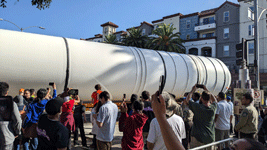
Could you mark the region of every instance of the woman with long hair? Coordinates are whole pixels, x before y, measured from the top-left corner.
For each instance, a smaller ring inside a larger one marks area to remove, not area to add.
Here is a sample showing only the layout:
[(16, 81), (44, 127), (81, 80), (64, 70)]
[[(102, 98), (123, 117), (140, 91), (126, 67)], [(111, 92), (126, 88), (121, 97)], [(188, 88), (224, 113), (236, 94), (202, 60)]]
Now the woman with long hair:
[[(32, 150), (36, 150), (38, 145), (37, 131), (36, 130), (40, 115), (44, 112), (47, 102), (49, 101), (48, 96), (50, 92), (50, 88), (48, 91), (45, 89), (42, 88), (37, 91), (37, 98), (33, 100), (33, 102), (28, 105), (27, 112), (25, 119), (23, 123), (23, 130), (22, 128), (23, 133), (23, 137), (22, 141), (23, 147), (24, 150), (28, 150), (29, 148), (29, 140), (31, 144), (30, 146)], [(57, 95), (56, 90), (56, 86), (54, 83), (53, 88), (53, 97), (54, 99)]]

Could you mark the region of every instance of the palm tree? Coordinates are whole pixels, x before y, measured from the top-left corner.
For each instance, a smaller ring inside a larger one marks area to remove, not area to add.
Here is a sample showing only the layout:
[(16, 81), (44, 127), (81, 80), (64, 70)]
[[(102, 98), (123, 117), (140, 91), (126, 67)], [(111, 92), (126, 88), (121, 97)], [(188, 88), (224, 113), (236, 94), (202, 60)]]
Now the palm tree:
[(125, 37), (124, 39), (123, 37), (123, 41), (122, 41), (124, 45), (128, 46), (132, 46), (141, 48), (145, 48), (147, 40), (148, 40), (148, 37), (146, 35), (142, 35), (141, 32), (142, 32), (139, 28), (135, 29), (137, 28), (132, 28), (128, 31), (130, 35)]
[(185, 53), (185, 47), (182, 45), (183, 41), (180, 37), (180, 33), (179, 32), (173, 33), (174, 29), (175, 30), (177, 29), (172, 26), (174, 25), (167, 24), (169, 25), (163, 24), (156, 29), (152, 31), (152, 34), (156, 35), (154, 36), (156, 37), (151, 37), (148, 43), (147, 42), (147, 47), (151, 48), (149, 49), (159, 50), (168, 51), (172, 52)]
[(114, 44), (118, 44), (118, 41), (116, 35), (112, 34), (108, 34), (110, 35), (105, 36), (105, 40), (104, 41), (105, 43)]

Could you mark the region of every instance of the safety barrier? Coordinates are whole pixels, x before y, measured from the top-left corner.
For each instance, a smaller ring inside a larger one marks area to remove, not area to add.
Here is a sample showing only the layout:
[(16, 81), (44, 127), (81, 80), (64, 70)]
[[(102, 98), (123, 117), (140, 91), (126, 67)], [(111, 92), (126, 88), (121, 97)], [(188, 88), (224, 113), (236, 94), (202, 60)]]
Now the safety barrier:
[(227, 138), (229, 139), (220, 140), (222, 141), (217, 141), (212, 143), (197, 147), (190, 149), (191, 150), (202, 150), (214, 149), (216, 148), (211, 148), (216, 146), (220, 147), (221, 150), (223, 148), (221, 146), (227, 142), (229, 143), (229, 147), (230, 145), (233, 141), (238, 140), (235, 138)]

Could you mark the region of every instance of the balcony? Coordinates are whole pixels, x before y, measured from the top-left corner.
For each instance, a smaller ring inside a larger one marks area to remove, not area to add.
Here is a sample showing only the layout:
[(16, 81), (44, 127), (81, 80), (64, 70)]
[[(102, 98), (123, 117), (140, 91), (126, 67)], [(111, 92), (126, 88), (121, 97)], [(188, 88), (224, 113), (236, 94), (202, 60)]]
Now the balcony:
[(194, 29), (196, 32), (201, 31), (207, 31), (212, 30), (216, 28), (216, 24), (215, 20), (211, 20), (213, 21), (207, 21), (196, 24), (195, 23), (195, 28)]

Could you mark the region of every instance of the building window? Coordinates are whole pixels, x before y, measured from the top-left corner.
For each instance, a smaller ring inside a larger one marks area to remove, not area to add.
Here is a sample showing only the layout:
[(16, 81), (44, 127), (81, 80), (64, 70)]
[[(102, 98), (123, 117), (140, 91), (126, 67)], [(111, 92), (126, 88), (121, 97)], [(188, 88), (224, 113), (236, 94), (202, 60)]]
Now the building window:
[(107, 34), (108, 30), (108, 28), (104, 28), (104, 34)]
[(229, 11), (225, 11), (227, 12), (224, 12), (224, 16), (223, 19), (224, 17), (224, 22), (228, 22), (229, 20)]
[(144, 37), (146, 30), (145, 29), (142, 29), (142, 34)]
[(186, 20), (186, 28), (190, 28), (191, 22), (190, 20)]
[(229, 37), (229, 28), (224, 28), (224, 39), (228, 39)]
[(249, 7), (248, 10), (248, 18), (252, 20), (254, 20), (254, 7)]
[(204, 18), (203, 21), (203, 25), (208, 24), (209, 24), (209, 18)]
[(215, 23), (215, 17), (213, 16), (214, 17), (210, 17), (209, 20), (210, 23)]
[(186, 35), (186, 39), (189, 40), (190, 39), (190, 35)]
[(249, 50), (249, 54), (254, 54), (254, 43), (250, 43), (248, 44)]
[(224, 56), (229, 56), (229, 45), (225, 45), (227, 46), (224, 46)]
[(254, 25), (249, 25), (248, 28), (248, 35), (250, 36), (254, 36)]
[(203, 38), (209, 37), (207, 38), (212, 37), (214, 37), (214, 31), (213, 33), (209, 33), (205, 34), (202, 35), (202, 39)]

